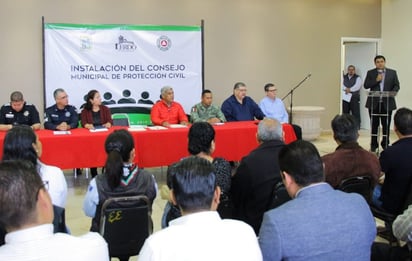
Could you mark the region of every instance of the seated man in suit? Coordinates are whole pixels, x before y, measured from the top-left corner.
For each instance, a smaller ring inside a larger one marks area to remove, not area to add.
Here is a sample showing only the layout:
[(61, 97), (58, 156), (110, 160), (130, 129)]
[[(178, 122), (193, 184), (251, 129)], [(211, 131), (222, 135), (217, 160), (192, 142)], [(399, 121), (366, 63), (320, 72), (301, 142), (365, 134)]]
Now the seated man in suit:
[(170, 124), (177, 124), (188, 125), (188, 119), (180, 103), (174, 101), (174, 93), (173, 88), (169, 86), (166, 86), (161, 89), (161, 100), (157, 101), (153, 106), (151, 110), (151, 120), (154, 125), (158, 125), (166, 127), (170, 126)]
[(262, 260), (261, 254), (256, 237), (251, 227), (240, 221), (228, 219), (221, 219), (216, 210), (219, 203), (220, 189), (216, 184), (216, 178), (213, 165), (207, 160), (196, 156), (192, 156), (184, 159), (172, 166), (173, 170), (171, 198), (175, 205), (179, 207), (183, 216), (169, 222), (169, 227), (155, 233), (147, 239), (139, 254), (139, 261), (174, 260), (220, 260), (255, 261)]
[(211, 124), (223, 122), (226, 122), (226, 119), (220, 108), (212, 104), (213, 99), (212, 92), (207, 89), (202, 91), (202, 93), (201, 102), (192, 107), (191, 112), (191, 121), (192, 123), (197, 122), (205, 122), (205, 121)]
[(412, 183), (412, 162), (411, 158), (412, 150), (412, 110), (405, 108), (401, 108), (396, 111), (394, 118), (394, 130), (399, 139), (381, 153), (379, 158), (382, 171), (385, 173), (383, 185), (381, 186), (376, 186), (373, 197), (373, 204), (379, 207), (394, 215), (399, 215), (403, 210), (405, 198), (409, 191), (410, 184)]
[(338, 146), (335, 151), (322, 157), (325, 169), (325, 179), (332, 187), (336, 188), (340, 185), (341, 181), (347, 178), (357, 176), (370, 176), (374, 187), (381, 176), (381, 171), (379, 161), (375, 154), (367, 151), (360, 146), (357, 141), (359, 136), (358, 131), (358, 120), (353, 116), (349, 114), (343, 114), (341, 115), (336, 115), (331, 122), (331, 126), (333, 130), (333, 136)]
[(53, 208), (50, 197), (47, 191), (47, 184), (43, 183), (34, 166), (30, 163), (26, 161), (5, 161), (0, 164), (0, 224), (4, 225), (7, 231), (5, 239), (5, 245), (0, 247), (0, 260), (109, 260), (107, 244), (99, 234), (95, 233), (89, 233), (80, 237), (76, 237), (62, 233), (53, 234)]
[(62, 89), (58, 88), (53, 93), (56, 104), (53, 105), (47, 108), (45, 112), (45, 119), (44, 125), (45, 129), (53, 130), (66, 131), (72, 129), (77, 128), (79, 123), (79, 118), (78, 113), (75, 107), (68, 104), (68, 96), (66, 92)]
[(234, 207), (233, 217), (247, 223), (253, 227), (256, 234), (258, 235), (264, 212), (267, 211), (270, 204), (274, 188), (277, 182), (281, 181), (280, 172), (278, 161), (278, 152), (284, 147), (282, 126), (276, 119), (266, 118), (259, 122), (257, 134), (256, 136), (259, 143), (259, 146), (242, 159), (232, 179), (232, 184), (230, 193)]
[(334, 189), (328, 184), (324, 182), (323, 164), (319, 153), (314, 145), (307, 141), (299, 140), (285, 146), (279, 153), (279, 161), (282, 178), (288, 193), (293, 199), (276, 208), (265, 213), (259, 235), (259, 241), (264, 260), (366, 260), (370, 260), (371, 245), (376, 235), (375, 221), (365, 200), (361, 195), (353, 193), (347, 193)]
[(261, 110), (254, 100), (250, 97), (246, 95), (247, 88), (245, 84), (241, 82), (239, 82), (234, 85), (233, 91), (233, 95), (232, 95), (224, 101), (221, 108), (224, 115), (228, 121), (250, 121), (256, 119), (261, 120), (266, 116)]

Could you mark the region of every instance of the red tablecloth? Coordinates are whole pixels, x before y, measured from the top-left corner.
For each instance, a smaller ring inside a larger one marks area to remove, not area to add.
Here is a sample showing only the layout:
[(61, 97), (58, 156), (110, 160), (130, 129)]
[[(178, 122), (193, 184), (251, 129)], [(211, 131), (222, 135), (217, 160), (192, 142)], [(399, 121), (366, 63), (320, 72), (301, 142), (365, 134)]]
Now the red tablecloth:
[[(114, 130), (121, 127), (113, 127), (109, 131), (101, 132), (91, 132), (86, 129), (78, 129), (70, 130), (71, 134), (65, 135), (55, 135), (51, 130), (40, 130), (36, 132), (43, 145), (43, 153), (40, 159), (47, 164), (57, 166), (64, 169), (94, 167), (103, 166), (106, 159), (106, 154), (104, 148), (104, 143), (107, 136)], [(179, 160), (183, 157), (188, 156), (187, 145), (188, 141), (187, 136), (189, 128), (175, 128), (177, 129), (136, 131), (131, 131), (135, 141), (136, 155), (135, 161), (142, 167), (148, 167), (165, 166)], [(256, 133), (257, 129), (255, 122), (232, 122), (221, 125), (214, 126), (216, 133), (215, 142), (217, 146), (213, 156), (219, 156), (231, 161), (238, 161), (252, 150), (257, 147)], [(285, 124), (283, 126), (285, 143), (289, 143), (297, 139), (291, 125)], [(3, 131), (0, 135), (0, 156), (2, 156), (4, 135)]]

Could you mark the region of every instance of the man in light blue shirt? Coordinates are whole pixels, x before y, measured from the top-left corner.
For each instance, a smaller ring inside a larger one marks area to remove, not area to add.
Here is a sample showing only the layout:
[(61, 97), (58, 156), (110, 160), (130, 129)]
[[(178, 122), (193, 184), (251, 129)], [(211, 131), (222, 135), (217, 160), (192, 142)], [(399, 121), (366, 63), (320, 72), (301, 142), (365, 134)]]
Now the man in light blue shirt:
[[(277, 120), (282, 123), (289, 123), (289, 118), (284, 104), (282, 100), (277, 97), (277, 89), (273, 83), (267, 83), (264, 87), (265, 92), (266, 96), (260, 101), (259, 106), (262, 112), (264, 113), (266, 117), (273, 118)], [(297, 139), (302, 139), (302, 131), (300, 126), (293, 124), (291, 124), (295, 132)]]

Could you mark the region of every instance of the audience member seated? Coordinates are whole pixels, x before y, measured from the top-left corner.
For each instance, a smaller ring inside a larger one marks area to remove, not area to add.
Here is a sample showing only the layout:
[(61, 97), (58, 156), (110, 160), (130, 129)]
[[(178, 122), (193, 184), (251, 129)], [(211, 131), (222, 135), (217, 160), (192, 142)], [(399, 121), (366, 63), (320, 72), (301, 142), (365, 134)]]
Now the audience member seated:
[(24, 101), (23, 94), (19, 91), (13, 91), (10, 96), (10, 103), (3, 105), (0, 110), (0, 131), (5, 131), (10, 129), (16, 125), (26, 125), (31, 126), (32, 130), (37, 130), (41, 128), (40, 122), (39, 115), (38, 111), (35, 106)]
[(412, 162), (411, 158), (412, 152), (412, 110), (405, 108), (399, 108), (395, 114), (394, 119), (394, 130), (399, 139), (381, 153), (379, 158), (382, 171), (385, 173), (383, 185), (376, 185), (373, 198), (373, 204), (396, 216), (402, 213), (405, 198), (408, 193), (410, 185), (412, 181)]
[[(221, 193), (220, 196), (220, 201), (226, 205), (229, 209), (219, 206), (217, 210), (222, 218), (231, 218), (231, 212), (230, 192), (231, 182), (231, 166), (225, 159), (217, 157), (216, 159), (211, 156), (215, 149), (215, 131), (209, 123), (205, 122), (196, 122), (190, 127), (188, 135), (188, 150), (191, 155), (203, 158), (212, 163), (216, 177), (217, 184), (220, 188)], [(171, 201), (170, 199), (167, 206), (165, 206), (165, 213), (162, 222), (163, 222), (162, 226), (166, 227), (169, 221), (180, 216), (179, 212), (171, 206)], [(168, 170), (168, 177), (167, 177), (169, 189), (172, 189), (171, 184), (173, 173)], [(172, 213), (169, 213), (169, 208), (172, 208)], [(174, 213), (174, 215), (170, 214)]]
[(390, 261), (411, 260), (412, 256), (411, 252), (412, 246), (412, 204), (403, 213), (396, 218), (392, 225), (392, 229), (395, 237), (399, 240), (407, 243), (403, 246), (391, 246), (388, 244), (377, 242), (374, 243), (372, 249), (372, 254), (371, 261)]
[(45, 184), (37, 173), (36, 167), (28, 161), (3, 161), (0, 165), (0, 224), (6, 228), (7, 232), (5, 239), (5, 245), (0, 247), (0, 260), (5, 260), (9, 261), (18, 260), (78, 260), (82, 261), (97, 260), (109, 260), (109, 257), (107, 245), (103, 238), (97, 233), (89, 233), (80, 237), (76, 237), (62, 233), (53, 234), (53, 206)]
[(45, 114), (44, 125), (45, 129), (54, 130), (65, 131), (79, 127), (78, 126), (78, 114), (76, 108), (73, 106), (68, 104), (68, 95), (63, 89), (59, 88), (54, 91), (53, 95), (56, 102), (57, 103), (47, 108), (46, 109)]
[(65, 208), (67, 197), (67, 183), (62, 170), (57, 167), (44, 164), (39, 160), (42, 153), (42, 144), (36, 134), (30, 127), (23, 125), (19, 126), (16, 126), (7, 132), (4, 140), (2, 161), (9, 160), (26, 160), (31, 162), (36, 168), (43, 182), (48, 184), (48, 192), (51, 197), (53, 205)]
[(264, 212), (266, 212), (272, 201), (273, 190), (278, 182), (281, 181), (280, 172), (278, 161), (278, 153), (284, 145), (282, 126), (276, 119), (266, 118), (258, 123), (257, 139), (259, 146), (242, 159), (232, 179), (232, 184), (230, 193), (234, 207), (233, 217), (243, 221), (252, 226), (256, 234), (258, 235)]
[(212, 93), (211, 91), (206, 89), (202, 91), (201, 102), (192, 107), (191, 112), (191, 121), (192, 123), (197, 122), (207, 122), (213, 124), (215, 123), (226, 122), (226, 119), (219, 107), (212, 104), (213, 98)]
[[(93, 129), (102, 127), (105, 128), (110, 128), (113, 123), (110, 111), (108, 107), (102, 104), (101, 97), (97, 90), (92, 90), (88, 92), (86, 98), (86, 102), (84, 107), (81, 113), (81, 123), (82, 127), (89, 129)], [(97, 172), (97, 168), (90, 168), (92, 177), (94, 177), (98, 174)]]
[(336, 115), (331, 122), (331, 126), (333, 131), (333, 137), (338, 146), (334, 152), (323, 156), (322, 158), (324, 165), (325, 179), (332, 187), (337, 188), (341, 182), (343, 180), (350, 177), (359, 176), (370, 176), (374, 186), (378, 183), (381, 173), (379, 161), (375, 154), (367, 151), (360, 146), (357, 141), (359, 136), (358, 131), (358, 122), (356, 118), (349, 114), (344, 114), (340, 115)]
[(259, 235), (259, 241), (264, 260), (361, 260), (365, 261), (370, 260), (371, 247), (376, 235), (375, 221), (365, 200), (361, 195), (354, 193), (347, 193), (334, 189), (328, 184), (324, 182), (323, 164), (319, 153), (314, 145), (307, 141), (299, 140), (285, 146), (279, 153), (279, 162), (282, 178), (287, 191), (293, 199), (276, 208), (265, 213)]
[(86, 215), (92, 218), (91, 231), (98, 231), (100, 223), (100, 214), (102, 205), (107, 198), (114, 197), (144, 195), (148, 197), (151, 203), (152, 203), (156, 196), (156, 183), (152, 174), (145, 170), (139, 168), (133, 163), (135, 155), (134, 140), (130, 133), (125, 129), (113, 131), (107, 138), (105, 142), (105, 149), (107, 154), (107, 158), (105, 166), (105, 172), (92, 179), (90, 183), (84, 200), (83, 209)]
[[(266, 116), (266, 117), (273, 118), (277, 120), (282, 123), (289, 123), (289, 117), (284, 104), (282, 100), (277, 97), (277, 92), (278, 90), (273, 83), (269, 83), (264, 86), (266, 96), (260, 101), (259, 106), (262, 111)], [(296, 135), (297, 139), (302, 139), (302, 132), (301, 127), (295, 124), (291, 124), (293, 128)]]
[(189, 157), (182, 160), (175, 165), (175, 174), (172, 178), (172, 185), (171, 198), (175, 205), (179, 206), (183, 216), (170, 222), (170, 226), (151, 235), (146, 241), (139, 254), (139, 261), (176, 260), (231, 260), (244, 261), (262, 260), (261, 254), (256, 237), (251, 227), (242, 222), (228, 219), (221, 219), (216, 211), (221, 193), (214, 172), (214, 168), (210, 161), (200, 157)]
[(153, 106), (151, 110), (151, 120), (154, 125), (158, 125), (162, 126), (167, 127), (171, 124), (177, 124), (188, 125), (188, 119), (180, 103), (174, 101), (174, 92), (172, 87), (166, 86), (161, 89), (161, 100), (157, 101)]
[(246, 96), (247, 88), (245, 84), (241, 82), (239, 82), (234, 85), (233, 91), (233, 95), (232, 95), (224, 101), (221, 108), (224, 115), (227, 121), (249, 121), (257, 119), (261, 120), (266, 116), (261, 110), (254, 100), (250, 97)]

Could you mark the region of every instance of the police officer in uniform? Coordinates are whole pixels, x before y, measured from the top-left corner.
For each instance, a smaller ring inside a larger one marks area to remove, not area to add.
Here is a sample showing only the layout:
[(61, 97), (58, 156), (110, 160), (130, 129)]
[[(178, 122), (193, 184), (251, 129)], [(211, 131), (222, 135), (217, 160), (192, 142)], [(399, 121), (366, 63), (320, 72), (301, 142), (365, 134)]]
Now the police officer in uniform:
[(212, 99), (213, 99), (211, 91), (206, 89), (202, 93), (201, 102), (192, 107), (191, 112), (191, 123), (203, 121), (201, 122), (207, 122), (213, 124), (213, 123), (226, 122), (226, 119), (220, 108), (212, 104)]
[(9, 130), (16, 125), (26, 125), (31, 126), (33, 130), (37, 130), (41, 128), (40, 122), (39, 115), (38, 111), (34, 105), (26, 103), (24, 100), (23, 95), (20, 91), (14, 91), (10, 96), (10, 102), (2, 106), (0, 112), (0, 130), (5, 131)]
[(72, 129), (77, 128), (79, 119), (77, 111), (75, 107), (71, 105), (68, 105), (68, 96), (63, 89), (60, 88), (55, 90), (53, 94), (56, 102), (56, 104), (51, 106), (46, 109), (45, 114), (45, 120), (44, 125), (45, 129), (65, 131)]

